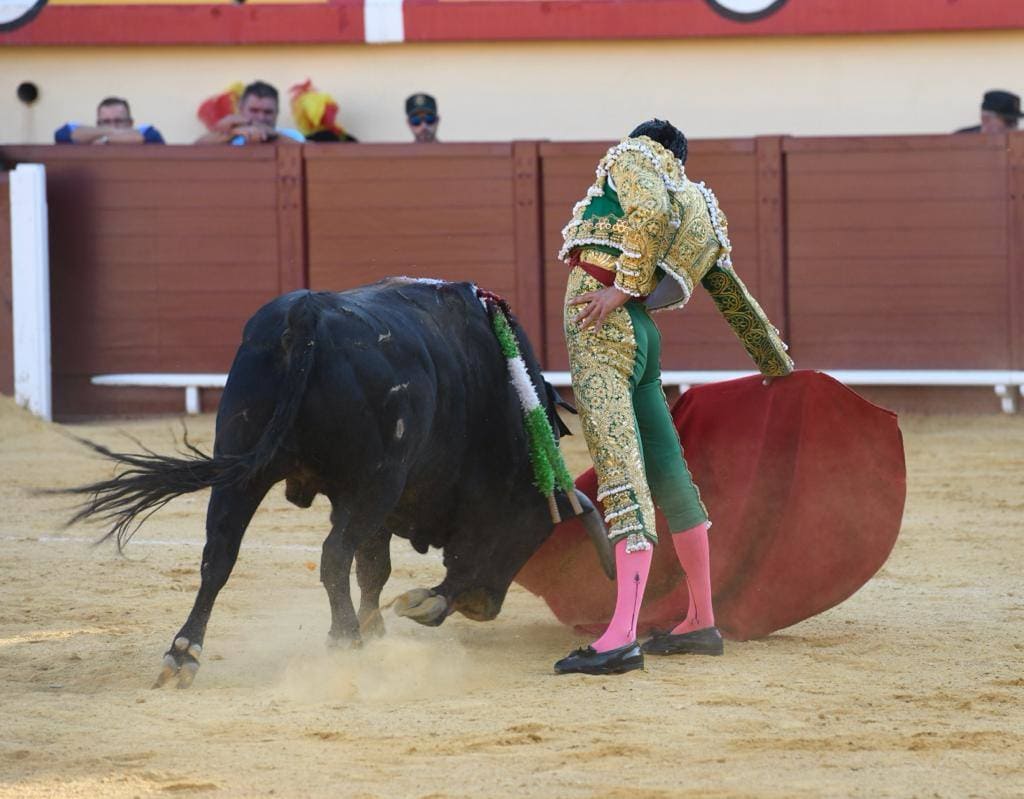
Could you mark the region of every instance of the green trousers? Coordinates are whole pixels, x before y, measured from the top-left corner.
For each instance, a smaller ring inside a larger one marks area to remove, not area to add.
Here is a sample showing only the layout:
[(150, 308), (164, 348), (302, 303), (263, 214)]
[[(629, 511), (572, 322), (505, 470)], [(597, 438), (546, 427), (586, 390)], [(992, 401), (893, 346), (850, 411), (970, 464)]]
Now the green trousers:
[(636, 363), (630, 382), (637, 436), (648, 484), (655, 503), (667, 519), (671, 533), (687, 530), (709, 519), (688, 468), (662, 386), (660, 364), (661, 334), (649, 313), (641, 303), (632, 301), (626, 304), (637, 341)]
[(567, 304), (570, 299), (602, 286), (578, 267), (569, 272), (564, 321), (574, 392), (584, 433), (598, 477), (598, 499), (602, 501), (612, 541), (628, 536), (627, 550), (642, 548), (657, 540), (654, 503), (664, 512), (672, 532), (689, 529), (707, 520), (707, 514), (685, 462), (660, 381), (661, 335), (643, 304), (631, 300), (607, 316), (599, 332), (591, 328), (581, 331), (573, 320), (580, 307)]

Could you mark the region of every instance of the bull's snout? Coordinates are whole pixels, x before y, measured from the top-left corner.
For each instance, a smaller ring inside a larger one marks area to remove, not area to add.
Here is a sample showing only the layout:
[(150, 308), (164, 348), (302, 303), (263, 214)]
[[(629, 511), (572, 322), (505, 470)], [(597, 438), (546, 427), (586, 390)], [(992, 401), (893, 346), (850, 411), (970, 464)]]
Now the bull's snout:
[(393, 602), (394, 612), (398, 615), (406, 617), (426, 626), (437, 626), (441, 624), (448, 614), (448, 603), (445, 597), (429, 589), (419, 588), (408, 591), (400, 596)]

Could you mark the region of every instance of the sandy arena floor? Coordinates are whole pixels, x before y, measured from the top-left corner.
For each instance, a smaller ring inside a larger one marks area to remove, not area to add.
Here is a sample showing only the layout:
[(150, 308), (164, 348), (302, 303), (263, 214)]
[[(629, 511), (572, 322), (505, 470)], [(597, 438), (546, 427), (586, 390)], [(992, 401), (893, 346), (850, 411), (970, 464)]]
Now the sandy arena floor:
[[(191, 606), (196, 587), (206, 496), (177, 499), (147, 523), (122, 558), (110, 544), (91, 548), (100, 528), (63, 529), (67, 502), (30, 496), (32, 487), (69, 486), (105, 476), (110, 469), (70, 439), (0, 399), (0, 797), (278, 796), (283, 797), (1007, 797), (1024, 795), (1024, 416), (904, 418), (910, 489), (903, 531), (889, 562), (869, 584), (843, 605), (764, 640), (728, 646), (725, 658), (650, 659), (646, 671), (611, 678), (555, 677), (550, 664), (582, 641), (555, 621), (542, 602), (514, 585), (499, 620), (481, 625), (456, 616), (434, 630), (388, 615), (389, 636), (358, 651), (329, 655), (323, 646), (330, 615), (316, 566), (328, 522), (326, 502), (304, 512), (289, 506), (279, 488), (258, 513), (209, 626), (203, 664), (192, 690), (150, 690), (163, 652)], [(160, 451), (169, 451), (180, 424), (165, 419), (70, 427), (70, 431), (125, 449), (123, 430)], [(394, 542), (395, 571), (383, 598), (435, 581), (441, 562)], [(189, 421), (192, 437), (207, 447), (212, 439), (212, 416)], [(576, 474), (585, 466), (579, 438), (566, 445)]]

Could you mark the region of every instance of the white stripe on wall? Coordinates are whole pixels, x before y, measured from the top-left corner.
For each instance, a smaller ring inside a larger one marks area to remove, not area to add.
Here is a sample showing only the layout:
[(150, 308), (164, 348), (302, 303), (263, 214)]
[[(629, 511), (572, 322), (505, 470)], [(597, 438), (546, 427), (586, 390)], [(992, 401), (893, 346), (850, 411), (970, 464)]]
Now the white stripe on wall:
[(364, 0), (364, 26), (365, 42), (370, 43), (392, 43), (404, 41), (404, 31), (403, 0)]

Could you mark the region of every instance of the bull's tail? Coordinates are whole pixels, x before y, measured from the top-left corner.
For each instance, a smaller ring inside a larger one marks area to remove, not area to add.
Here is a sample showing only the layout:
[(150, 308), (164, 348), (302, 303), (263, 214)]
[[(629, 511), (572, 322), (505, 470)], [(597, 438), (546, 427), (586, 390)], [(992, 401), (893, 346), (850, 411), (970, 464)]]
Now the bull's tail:
[(152, 514), (176, 497), (206, 488), (228, 487), (248, 484), (265, 475), (277, 456), (297, 417), (314, 364), (316, 333), (319, 309), (315, 295), (307, 293), (295, 301), (289, 310), (286, 329), (281, 342), (287, 368), (274, 411), (256, 444), (247, 453), (210, 456), (185, 441), (186, 450), (175, 456), (164, 456), (148, 450), (141, 454), (114, 452), (104, 446), (82, 439), (82, 443), (118, 464), (122, 469), (111, 479), (55, 492), (85, 496), (86, 500), (69, 521), (71, 525), (88, 518), (97, 518), (112, 525), (101, 542), (115, 536), (121, 550), (141, 524)]

